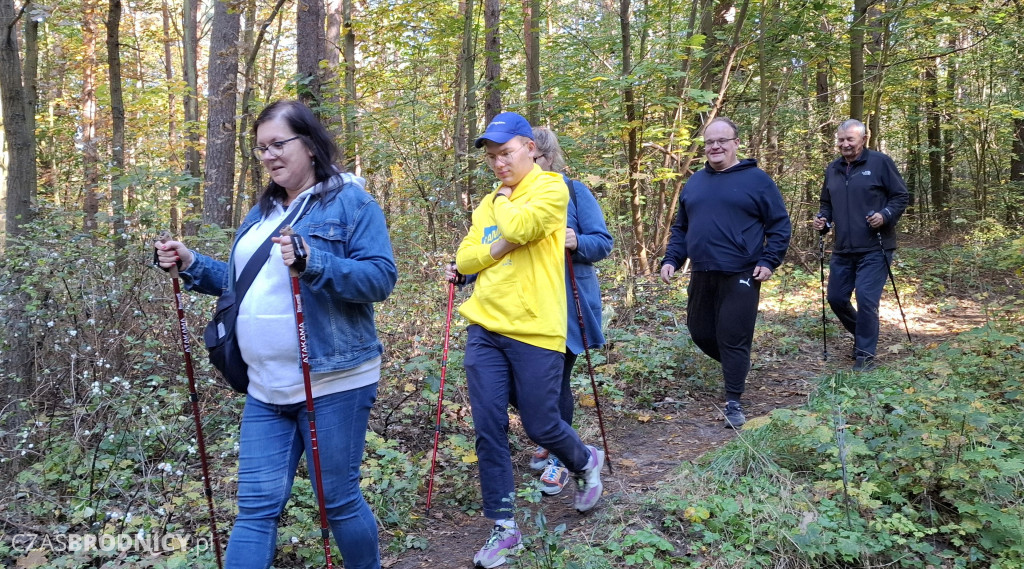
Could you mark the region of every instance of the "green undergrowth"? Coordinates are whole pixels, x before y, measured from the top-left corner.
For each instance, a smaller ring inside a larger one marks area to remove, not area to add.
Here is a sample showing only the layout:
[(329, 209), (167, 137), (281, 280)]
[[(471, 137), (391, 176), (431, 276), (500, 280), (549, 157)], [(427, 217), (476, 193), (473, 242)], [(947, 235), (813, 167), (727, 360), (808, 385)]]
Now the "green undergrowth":
[[(520, 561), (526, 567), (829, 566), (1011, 566), (1020, 560), (1020, 447), (1020, 326), (993, 324), (864, 376), (840, 374), (824, 380), (806, 409), (778, 411), (760, 424), (752, 423), (733, 444), (685, 471), (655, 499), (610, 493), (586, 540), (547, 524), (542, 505), (522, 495), (522, 522), (532, 546)], [(21, 240), (11, 241), (0, 265), (1, 336), (6, 400), (0, 410), (0, 522), (0, 565), (31, 567), (213, 567), (211, 526), (170, 278), (151, 266), (150, 231), (132, 227), (120, 241), (79, 231), (77, 218), (49, 211)], [(401, 278), (393, 296), (377, 306), (378, 329), (387, 350), (363, 464), (363, 491), (380, 521), (383, 556), (434, 546), (424, 512), (431, 467), (447, 302), (438, 269), (449, 255), (395, 250)], [(718, 368), (692, 345), (685, 328), (685, 279), (670, 284), (618, 274), (612, 261), (600, 265), (608, 317), (607, 346), (591, 352), (595, 382), (606, 419), (645, 414), (658, 407), (679, 408), (720, 391)], [(238, 424), (244, 400), (218, 382), (198, 338), (212, 311), (213, 299), (186, 291), (182, 294), (199, 394), (217, 528), (224, 544), (235, 515)], [(432, 499), (435, 508), (476, 517), (481, 509), (471, 416), (462, 365), (466, 322), (453, 316)], [(821, 333), (818, 274), (786, 264), (764, 288), (755, 344), (757, 367), (816, 351)], [(895, 269), (908, 304), (927, 296), (936, 308), (965, 292), (993, 308), (992, 315), (1015, 314), (1018, 302), (979, 269), (949, 271), (933, 251), (907, 249)], [(323, 562), (316, 507), (305, 466), (301, 466), (280, 529), (276, 567), (307, 567)], [(960, 267), (1000, 267), (1018, 279), (1019, 239), (987, 235), (951, 251)], [(71, 547), (67, 537), (121, 536), (146, 542), (168, 535), (189, 538), (154, 551), (138, 548)], [(580, 358), (572, 384), (580, 402), (579, 428), (586, 441), (598, 437), (586, 360)], [(231, 235), (209, 228), (187, 241), (197, 249), (224, 255)], [(532, 448), (512, 416), (513, 456), (522, 457)], [(835, 426), (842, 423), (845, 478)], [(829, 345), (840, 335), (830, 323)]]
[(868, 374), (839, 373), (822, 379), (806, 408), (780, 409), (750, 422), (733, 442), (683, 469), (652, 498), (642, 502), (645, 524), (616, 538), (606, 549), (632, 567), (808, 567), (1007, 568), (1024, 566), (1024, 392), (1024, 325), (1019, 322), (993, 323), (966, 333), (944, 344)]

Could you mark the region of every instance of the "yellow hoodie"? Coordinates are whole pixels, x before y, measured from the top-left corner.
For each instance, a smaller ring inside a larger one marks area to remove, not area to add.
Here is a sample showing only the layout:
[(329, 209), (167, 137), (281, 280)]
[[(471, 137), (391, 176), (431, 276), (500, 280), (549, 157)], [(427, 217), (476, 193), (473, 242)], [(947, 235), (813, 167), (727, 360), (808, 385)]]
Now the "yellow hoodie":
[[(509, 199), (502, 197), (495, 199), (495, 191), (485, 196), (472, 215), (472, 226), (458, 248), (456, 263), (460, 274), (478, 274), (472, 295), (458, 310), (467, 320), (488, 330), (538, 347), (559, 351), (565, 351), (567, 316), (565, 288), (565, 234), (569, 196), (567, 187), (561, 175), (544, 171), (536, 165), (517, 186)], [(490, 245), (502, 237), (511, 243), (524, 244), (498, 260), (490, 256)]]

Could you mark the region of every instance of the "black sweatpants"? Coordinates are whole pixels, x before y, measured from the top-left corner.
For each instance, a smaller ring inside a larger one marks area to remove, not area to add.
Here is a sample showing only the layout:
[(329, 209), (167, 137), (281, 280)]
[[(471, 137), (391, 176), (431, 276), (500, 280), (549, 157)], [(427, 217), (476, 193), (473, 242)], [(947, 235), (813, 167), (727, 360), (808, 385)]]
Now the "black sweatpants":
[(714, 271), (692, 272), (688, 288), (687, 326), (694, 342), (701, 351), (721, 363), (727, 399), (738, 399), (744, 390), (746, 377), (750, 367), (750, 353), (759, 302), (760, 283), (751, 276), (751, 271), (739, 273), (726, 273)]

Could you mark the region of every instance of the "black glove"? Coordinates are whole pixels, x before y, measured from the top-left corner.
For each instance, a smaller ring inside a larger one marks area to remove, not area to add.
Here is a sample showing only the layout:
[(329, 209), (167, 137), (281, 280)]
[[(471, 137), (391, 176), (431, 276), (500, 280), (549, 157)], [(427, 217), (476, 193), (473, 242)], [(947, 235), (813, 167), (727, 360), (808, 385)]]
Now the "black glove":
[(303, 245), (303, 241), (299, 235), (293, 234), (292, 233), (291, 238), (295, 258), (292, 266), (300, 273), (303, 272), (306, 267), (306, 263), (308, 256), (308, 252)]

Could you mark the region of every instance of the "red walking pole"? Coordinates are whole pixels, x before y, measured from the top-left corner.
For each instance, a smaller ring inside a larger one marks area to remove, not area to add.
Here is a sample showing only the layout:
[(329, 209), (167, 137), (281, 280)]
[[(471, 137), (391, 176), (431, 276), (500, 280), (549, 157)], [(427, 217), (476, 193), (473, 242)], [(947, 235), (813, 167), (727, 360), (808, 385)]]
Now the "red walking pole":
[[(195, 427), (203, 477), (204, 489), (210, 515), (211, 536), (214, 546), (218, 568), (223, 569), (222, 555), (216, 527), (216, 520), (212, 489), (210, 483), (210, 479), (198, 397), (191, 354), (191, 347), (183, 305), (178, 269), (176, 265), (169, 269), (172, 280), (180, 334), (187, 376), (189, 384), (189, 391)], [(159, 241), (164, 242), (170, 240), (170, 234), (166, 231), (161, 234)]]
[(443, 396), (445, 383), (448, 353), (451, 323), (453, 310), (455, 285), (455, 282), (448, 282), (448, 298), (447, 309), (441, 366), (440, 382), (437, 402), (436, 419), (431, 466), (428, 485), (428, 492), (426, 505), (426, 509), (428, 516), (430, 511), (437, 452), (441, 427), (441, 420)]
[[(315, 420), (315, 412), (311, 384), (308, 346), (304, 318), (299, 279), (299, 269), (293, 264), (289, 269), (301, 360), (304, 383), (307, 415), (310, 430), (311, 450), (320, 520), (321, 534), (323, 541), (327, 569), (333, 569), (328, 525), (321, 473), (320, 458)], [(292, 243), (296, 250), (296, 258), (304, 258), (306, 254), (300, 237), (296, 236), (290, 225), (280, 229), (280, 235), (292, 237)]]
[(588, 343), (583, 319), (580, 300), (570, 251), (566, 248), (566, 260), (580, 330), (595, 402), (595, 408), (598, 416), (599, 424), (606, 460), (610, 475), (613, 471), (603, 421), (599, 400), (594, 371), (589, 351)]

